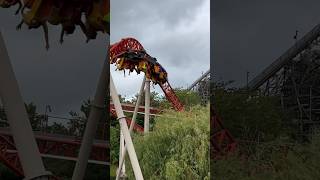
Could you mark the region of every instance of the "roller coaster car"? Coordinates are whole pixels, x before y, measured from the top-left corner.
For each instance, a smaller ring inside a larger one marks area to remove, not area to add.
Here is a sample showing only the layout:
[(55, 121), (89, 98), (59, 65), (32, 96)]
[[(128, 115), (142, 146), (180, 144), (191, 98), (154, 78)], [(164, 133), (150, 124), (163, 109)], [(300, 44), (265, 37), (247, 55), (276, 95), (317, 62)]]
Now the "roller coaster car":
[[(46, 48), (49, 49), (49, 40), (48, 33), (47, 20), (50, 15), (53, 8), (53, 0), (32, 0), (28, 2), (27, 2), (23, 8), (22, 13), (23, 18), (21, 22), (17, 27), (18, 30), (21, 29), (23, 23), (27, 24), (29, 29), (36, 28), (40, 28), (38, 27), (42, 26), (44, 31), (46, 44)], [(23, 13), (25, 7), (27, 7), (31, 5), (32, 2), (31, 10), (26, 13)]]
[(139, 74), (141, 73), (139, 72), (144, 72), (147, 78), (153, 80), (151, 81), (155, 84), (162, 84), (166, 82), (167, 80), (167, 73), (163, 67), (156, 61), (156, 59), (150, 56), (145, 52), (126, 52), (121, 54), (121, 55), (115, 62), (112, 60), (111, 64), (116, 62), (117, 70), (124, 70), (128, 69), (129, 73), (134, 71), (134, 70)]
[(15, 14), (18, 14), (21, 8), (22, 8), (22, 4), (20, 0), (0, 0), (0, 7), (5, 8), (10, 8), (11, 6), (15, 6), (17, 3), (19, 6), (17, 10), (16, 10)]
[[(87, 31), (85, 25), (81, 19), (83, 10), (84, 11), (86, 11), (86, 7), (87, 9), (89, 7), (85, 5), (80, 3), (77, 3), (70, 1), (66, 2), (65, 2), (58, 13), (59, 15), (52, 14), (53, 16), (52, 20), (53, 19), (57, 18), (59, 19), (55, 21), (57, 22), (60, 21), (62, 28), (60, 38), (60, 43), (63, 43), (63, 39), (65, 32), (67, 35), (72, 34), (73, 34), (75, 30), (77, 25), (79, 25), (83, 33), (87, 36)], [(58, 12), (53, 12), (56, 13)]]
[(62, 10), (64, 6), (64, 2), (61, 0), (58, 0), (54, 1), (51, 13), (49, 17), (48, 18), (48, 22), (53, 25), (59, 25), (62, 21), (63, 18), (60, 13), (61, 13)]
[(93, 0), (92, 8), (86, 16), (86, 24), (85, 22), (87, 33), (87, 42), (88, 42), (92, 39), (96, 39), (97, 33), (99, 31), (110, 34), (110, 24), (106, 19), (108, 20), (108, 18), (110, 15), (110, 10), (109, 12), (110, 6), (110, 1), (108, 0)]

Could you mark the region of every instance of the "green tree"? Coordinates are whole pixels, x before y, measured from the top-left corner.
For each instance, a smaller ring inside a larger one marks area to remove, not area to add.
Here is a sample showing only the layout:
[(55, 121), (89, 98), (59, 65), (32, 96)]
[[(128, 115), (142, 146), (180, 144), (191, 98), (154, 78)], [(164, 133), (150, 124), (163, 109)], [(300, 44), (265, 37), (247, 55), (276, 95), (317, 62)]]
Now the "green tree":
[(281, 131), (280, 131), (282, 124), (282, 114), (281, 110), (278, 105), (278, 100), (276, 97), (272, 97), (260, 96), (256, 93), (250, 93), (240, 90), (235, 90), (217, 89), (214, 93), (214, 106), (219, 116), (221, 116), (224, 124), (232, 133), (236, 138), (251, 140), (266, 141), (274, 139), (280, 135)]
[(25, 102), (25, 106), (28, 116), (29, 119), (33, 130), (40, 130), (41, 128), (41, 123), (44, 119), (44, 116), (40, 116), (37, 112), (37, 108), (35, 104), (32, 102), (28, 104), (26, 103)]
[(68, 129), (61, 123), (53, 122), (53, 124), (49, 126), (48, 127), (47, 131), (50, 133), (57, 134), (68, 134)]
[[(201, 103), (201, 99), (199, 95), (195, 92), (186, 90), (181, 88), (178, 88), (174, 89), (174, 91), (177, 96), (179, 100), (184, 106), (186, 110), (187, 110), (196, 105), (202, 104)], [(163, 96), (160, 100), (160, 107), (164, 109), (173, 108), (171, 103), (167, 100), (165, 96)]]
[[(150, 105), (151, 107), (155, 107), (158, 108), (162, 102), (163, 101), (163, 97), (158, 93), (156, 91), (152, 91), (151, 93), (150, 91)], [(132, 100), (128, 102), (134, 104), (135, 104), (138, 98), (139, 94), (136, 94), (134, 98), (130, 99)], [(145, 94), (144, 92), (141, 96), (141, 100), (140, 105), (144, 105), (145, 103)]]

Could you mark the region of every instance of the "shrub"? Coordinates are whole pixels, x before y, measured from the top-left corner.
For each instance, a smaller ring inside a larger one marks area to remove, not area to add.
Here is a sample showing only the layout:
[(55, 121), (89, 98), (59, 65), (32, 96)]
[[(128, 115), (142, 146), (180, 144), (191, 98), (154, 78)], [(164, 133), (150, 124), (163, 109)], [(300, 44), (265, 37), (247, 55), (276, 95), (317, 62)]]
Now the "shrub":
[(246, 158), (241, 158), (240, 154), (235, 154), (224, 159), (216, 160), (212, 160), (211, 165), (211, 173), (214, 179), (219, 180), (257, 180), (255, 179), (264, 180), (300, 180), (319, 179), (320, 175), (320, 134), (317, 134), (313, 136), (311, 143), (306, 144), (290, 143), (292, 144), (287, 143), (287, 140), (283, 141), (278, 139), (271, 142), (255, 145), (257, 150)]
[(261, 141), (265, 141), (272, 140), (276, 138), (280, 135), (282, 126), (282, 122), (283, 116), (278, 104), (278, 99), (274, 97), (259, 96), (253, 93), (249, 94), (245, 92), (236, 91), (216, 90), (214, 100), (214, 104), (218, 114), (222, 117), (224, 126), (229, 129), (236, 138), (245, 139), (252, 139)]

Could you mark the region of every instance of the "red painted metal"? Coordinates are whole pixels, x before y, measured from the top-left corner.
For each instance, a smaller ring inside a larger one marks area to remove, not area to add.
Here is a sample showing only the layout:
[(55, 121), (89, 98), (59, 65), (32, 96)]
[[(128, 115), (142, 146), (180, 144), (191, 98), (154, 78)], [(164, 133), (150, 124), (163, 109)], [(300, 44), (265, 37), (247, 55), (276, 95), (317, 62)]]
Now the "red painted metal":
[[(134, 123), (133, 130), (137, 131), (138, 132), (144, 132), (144, 128), (136, 123)], [(110, 112), (113, 117), (117, 117), (115, 110), (111, 108), (111, 105), (110, 108)], [(131, 119), (126, 117), (126, 121), (128, 126), (132, 125), (131, 124), (132, 119), (131, 121)]]
[[(148, 56), (149, 56), (145, 51), (143, 47), (136, 39), (132, 38), (126, 38), (124, 39), (123, 39), (119, 42), (112, 45), (111, 44), (110, 51), (110, 63), (115, 63), (116, 59), (124, 53), (129, 52), (133, 52), (142, 51)], [(183, 105), (178, 98), (175, 93), (168, 81), (165, 82), (160, 84), (160, 86), (162, 89), (167, 99), (177, 111), (183, 111), (184, 109)]]
[(235, 150), (237, 146), (237, 144), (230, 132), (223, 126), (221, 119), (215, 112), (212, 106), (211, 109), (211, 135), (210, 140), (212, 147), (211, 153), (212, 157), (219, 157), (220, 155), (224, 155)]
[[(144, 132), (144, 127), (140, 126), (139, 124), (135, 123), (134, 126), (134, 130), (135, 130), (142, 133)], [(130, 126), (132, 121), (132, 119), (128, 118), (126, 118), (126, 119), (128, 126)]]
[[(53, 134), (46, 134), (35, 132), (35, 136), (38, 147), (41, 154), (65, 157), (68, 158), (77, 158), (79, 149), (81, 144), (81, 139), (76, 138), (74, 137), (57, 135)], [(2, 162), (9, 168), (18, 175), (22, 177), (24, 176), (24, 174), (20, 163), (18, 154), (11, 134), (9, 128), (0, 128), (0, 161)], [(105, 141), (97, 141), (93, 143), (92, 151), (90, 156), (90, 160), (93, 160), (105, 162), (109, 162), (108, 145)]]
[[(123, 110), (127, 111), (131, 111), (133, 112), (135, 108), (135, 105), (121, 103), (122, 107)], [(150, 107), (150, 113), (153, 114), (159, 114), (161, 111), (160, 110), (156, 108)], [(143, 113), (145, 112), (144, 106), (139, 106), (138, 111), (138, 112)], [(111, 101), (110, 104), (110, 109), (114, 110), (115, 108), (114, 109), (114, 105)]]
[[(0, 135), (0, 160), (15, 173), (22, 178), (24, 175), (19, 159), (12, 137), (9, 137)], [(13, 150), (15, 151), (12, 151)]]
[[(212, 107), (211, 116), (211, 128), (212, 132), (211, 137), (211, 144), (213, 147), (213, 154), (223, 154), (235, 150), (237, 144), (236, 142), (230, 133), (223, 125), (220, 118), (215, 112)], [(148, 55), (145, 51), (142, 45), (136, 40), (132, 38), (126, 38), (115, 44), (111, 46), (110, 51), (110, 63), (114, 63), (118, 57), (127, 52), (132, 52), (143, 51), (147, 55)], [(173, 89), (167, 80), (164, 82), (159, 84), (164, 93), (167, 99), (177, 111), (183, 111), (184, 109), (183, 105), (178, 98), (175, 93)]]
[(145, 51), (142, 45), (136, 39), (132, 38), (125, 38), (120, 41), (110, 46), (110, 59), (113, 60), (110, 62), (114, 63), (113, 61), (122, 54), (129, 51)]
[(170, 85), (168, 81), (164, 82), (166, 83), (160, 84), (160, 86), (164, 93), (168, 101), (171, 102), (172, 106), (174, 107), (176, 111), (182, 111), (184, 110), (184, 106), (183, 105), (180, 101), (178, 97), (176, 95), (173, 89)]

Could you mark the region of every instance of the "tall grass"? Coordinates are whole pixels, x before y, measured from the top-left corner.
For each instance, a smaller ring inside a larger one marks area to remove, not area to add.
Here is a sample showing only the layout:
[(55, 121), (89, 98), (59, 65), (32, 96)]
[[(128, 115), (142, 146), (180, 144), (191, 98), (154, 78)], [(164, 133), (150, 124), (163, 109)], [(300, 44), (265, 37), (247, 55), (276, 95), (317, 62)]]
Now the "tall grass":
[[(144, 136), (136, 134), (134, 137), (134, 142), (141, 168), (145, 179), (156, 179), (185, 180), (210, 179), (209, 166), (209, 133), (210, 129), (209, 122), (209, 108), (195, 106), (184, 112), (167, 111), (160, 117), (156, 118), (155, 130)], [(130, 179), (135, 179), (129, 162), (127, 157), (128, 175)]]
[(211, 172), (213, 179), (220, 180), (320, 180), (320, 134), (315, 134), (312, 139), (311, 142), (302, 144), (300, 143), (290, 143), (286, 140), (274, 140), (274, 141), (257, 145), (253, 145), (256, 151), (245, 158), (244, 158), (239, 154), (235, 154), (224, 159), (216, 160), (212, 160), (211, 167)]

